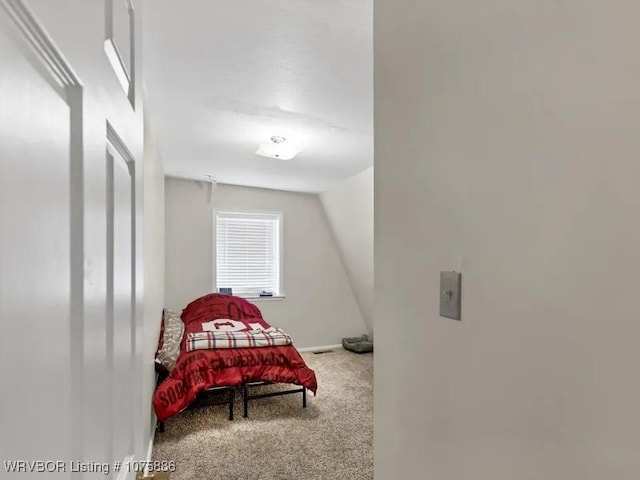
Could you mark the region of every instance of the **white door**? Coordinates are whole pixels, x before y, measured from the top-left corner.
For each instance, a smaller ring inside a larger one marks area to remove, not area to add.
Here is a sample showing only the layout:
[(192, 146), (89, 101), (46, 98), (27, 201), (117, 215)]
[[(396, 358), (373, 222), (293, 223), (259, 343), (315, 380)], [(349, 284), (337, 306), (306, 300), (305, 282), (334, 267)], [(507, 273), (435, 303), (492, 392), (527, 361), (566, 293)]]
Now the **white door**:
[[(0, 464), (1, 478), (9, 468), (26, 470), (19, 478), (39, 478), (38, 468), (64, 479), (71, 476), (72, 461), (104, 463), (109, 471), (75, 474), (74, 478), (117, 478), (113, 465), (128, 458), (141, 459), (147, 449), (142, 444), (141, 419), (149, 407), (141, 405), (141, 339), (142, 319), (141, 242), (142, 116), (136, 60), (139, 17), (135, 18), (135, 4), (127, 0), (0, 0), (0, 461), (14, 464)], [(61, 461), (63, 465), (19, 463), (40, 460)]]
[(45, 70), (40, 58), (30, 51), (20, 32), (9, 24), (6, 11), (0, 11), (0, 123), (0, 432), (0, 449), (2, 460), (68, 459), (71, 453), (72, 374), (71, 317), (73, 296), (71, 290), (72, 253), (70, 248), (74, 225), (70, 208), (70, 155), (71, 101), (62, 80)]

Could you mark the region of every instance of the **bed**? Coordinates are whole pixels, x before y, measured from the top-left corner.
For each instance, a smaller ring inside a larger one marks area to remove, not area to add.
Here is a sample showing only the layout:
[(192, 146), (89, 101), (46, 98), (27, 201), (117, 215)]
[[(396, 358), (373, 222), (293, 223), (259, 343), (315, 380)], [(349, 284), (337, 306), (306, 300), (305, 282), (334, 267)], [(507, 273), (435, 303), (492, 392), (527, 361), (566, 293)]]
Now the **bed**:
[[(247, 401), (253, 398), (301, 392), (303, 396), (303, 406), (306, 405), (306, 388), (315, 394), (317, 387), (315, 372), (308, 367), (293, 344), (260, 346), (234, 347), (236, 340), (230, 340), (221, 348), (193, 348), (191, 339), (206, 336), (208, 332), (254, 332), (273, 328), (263, 318), (259, 309), (253, 304), (244, 299), (230, 295), (211, 293), (191, 302), (181, 313), (184, 330), (177, 359), (165, 379), (158, 384), (153, 401), (153, 405), (159, 422), (163, 422), (191, 405), (200, 393), (218, 388), (232, 390), (236, 387), (242, 387), (245, 417), (247, 413)], [(264, 384), (293, 384), (301, 387), (262, 395), (248, 395), (248, 388)]]

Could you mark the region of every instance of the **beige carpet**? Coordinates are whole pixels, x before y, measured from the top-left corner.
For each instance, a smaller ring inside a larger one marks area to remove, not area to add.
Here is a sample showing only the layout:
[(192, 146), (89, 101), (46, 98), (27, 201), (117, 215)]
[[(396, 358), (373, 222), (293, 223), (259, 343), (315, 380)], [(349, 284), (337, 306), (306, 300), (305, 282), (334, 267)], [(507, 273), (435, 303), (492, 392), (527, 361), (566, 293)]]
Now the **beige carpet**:
[[(308, 395), (307, 409), (301, 409), (301, 394), (297, 394), (253, 400), (249, 404), (249, 418), (242, 418), (242, 403), (240, 395), (236, 395), (235, 419), (229, 422), (227, 405), (212, 406), (183, 412), (166, 422), (166, 432), (156, 434), (153, 460), (176, 461), (176, 471), (171, 475), (171, 479), (236, 479), (240, 480), (311, 479), (326, 480), (373, 479), (373, 354), (357, 354), (338, 349), (330, 353), (318, 354), (308, 353), (302, 354), (309, 367), (315, 370), (319, 385), (317, 396)], [(276, 386), (261, 387), (264, 392)]]

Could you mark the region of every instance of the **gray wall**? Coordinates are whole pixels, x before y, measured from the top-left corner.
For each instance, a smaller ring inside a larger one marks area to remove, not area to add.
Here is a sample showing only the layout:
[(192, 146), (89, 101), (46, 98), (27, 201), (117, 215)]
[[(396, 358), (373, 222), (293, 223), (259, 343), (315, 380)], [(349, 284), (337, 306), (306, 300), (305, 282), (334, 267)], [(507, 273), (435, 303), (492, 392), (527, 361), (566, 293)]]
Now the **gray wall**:
[[(640, 470), (639, 316), (640, 174), (640, 45), (637, 27), (640, 3), (624, 1), (566, 0), (562, 1), (440, 0), (427, 2), (375, 0), (375, 269), (376, 331), (397, 331), (375, 346), (375, 395), (375, 473), (377, 479), (575, 480), (636, 479)], [(461, 266), (463, 271), (462, 322), (438, 317), (439, 271)], [(406, 403), (419, 398), (419, 407)]]
[(191, 301), (215, 290), (215, 266), (212, 217), (214, 209), (237, 211), (270, 211), (283, 213), (283, 283), (286, 299), (255, 300), (266, 320), (273, 325), (281, 327), (291, 334), (297, 347), (339, 344), (342, 337), (360, 335), (366, 329), (317, 195), (223, 185), (217, 185), (209, 204), (208, 183), (169, 178), (166, 181), (166, 306), (179, 312)]
[(369, 168), (334, 187), (320, 194), (320, 199), (328, 219), (363, 318), (366, 323), (369, 334), (373, 334), (373, 283), (374, 279), (373, 264), (373, 168)]

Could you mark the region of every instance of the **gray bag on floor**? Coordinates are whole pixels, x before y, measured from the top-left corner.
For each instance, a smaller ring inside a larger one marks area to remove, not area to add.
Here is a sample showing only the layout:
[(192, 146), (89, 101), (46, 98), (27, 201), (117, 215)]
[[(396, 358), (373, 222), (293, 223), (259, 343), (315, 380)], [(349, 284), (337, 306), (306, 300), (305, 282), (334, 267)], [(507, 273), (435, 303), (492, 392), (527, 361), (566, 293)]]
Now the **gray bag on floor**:
[(358, 353), (368, 353), (373, 351), (373, 342), (369, 340), (368, 335), (363, 335), (359, 337), (342, 338), (342, 344), (345, 349)]

